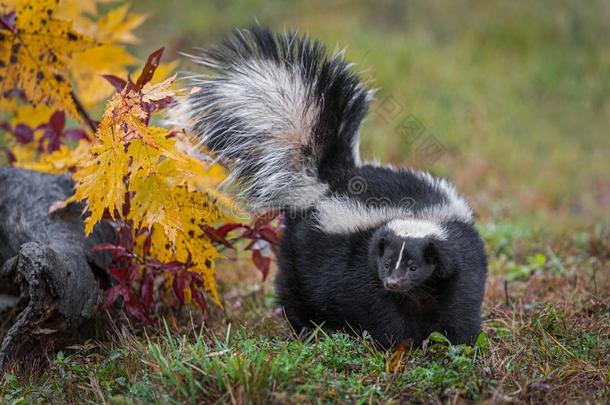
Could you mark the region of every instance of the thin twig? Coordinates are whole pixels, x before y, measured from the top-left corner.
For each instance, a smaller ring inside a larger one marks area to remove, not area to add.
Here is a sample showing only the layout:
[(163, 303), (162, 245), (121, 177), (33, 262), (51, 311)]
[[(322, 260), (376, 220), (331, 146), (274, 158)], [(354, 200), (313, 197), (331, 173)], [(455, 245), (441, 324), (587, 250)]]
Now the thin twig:
[(71, 96), (74, 103), (76, 107), (77, 111), (92, 131), (95, 134), (97, 130), (97, 126), (88, 113), (74, 92), (75, 91), (71, 91)]

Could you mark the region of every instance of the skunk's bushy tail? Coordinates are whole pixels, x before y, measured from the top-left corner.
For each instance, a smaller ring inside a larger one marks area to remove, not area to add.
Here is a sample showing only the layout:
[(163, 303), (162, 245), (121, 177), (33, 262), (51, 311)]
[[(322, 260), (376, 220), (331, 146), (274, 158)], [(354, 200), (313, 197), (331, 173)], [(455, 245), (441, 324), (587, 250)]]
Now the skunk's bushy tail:
[(193, 61), (208, 68), (211, 74), (193, 76), (192, 85), (199, 88), (179, 103), (170, 114), (172, 123), (186, 129), (230, 167), (231, 174), (227, 182), (238, 183), (251, 209), (268, 209), (306, 208), (314, 204), (327, 190), (326, 180), (337, 173), (359, 164), (359, 128), (371, 95), (343, 59), (342, 54), (329, 55), (323, 45), (306, 37), (291, 33), (277, 34), (263, 28), (237, 31), (218, 47), (203, 51), (201, 55), (192, 57)]

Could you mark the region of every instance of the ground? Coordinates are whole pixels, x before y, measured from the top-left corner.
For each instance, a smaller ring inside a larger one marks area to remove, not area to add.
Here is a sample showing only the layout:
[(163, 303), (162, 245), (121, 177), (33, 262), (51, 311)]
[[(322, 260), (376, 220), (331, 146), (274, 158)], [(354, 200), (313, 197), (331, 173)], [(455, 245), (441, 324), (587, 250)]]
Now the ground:
[(489, 257), (489, 278), (484, 306), (484, 333), (473, 347), (447, 345), (441, 336), (433, 335), (423, 348), (389, 352), (378, 350), (366, 336), (354, 337), (317, 331), (305, 341), (296, 338), (274, 305), (272, 279), (263, 283), (251, 264), (241, 258), (222, 262), (218, 272), (226, 306), (211, 310), (204, 328), (183, 313), (180, 322), (170, 317), (158, 328), (144, 330), (115, 316), (112, 330), (100, 338), (50, 354), (47, 365), (30, 364), (14, 367), (0, 383), (0, 398), (7, 401), (106, 402), (230, 402), (235, 403), (368, 402), (586, 402), (610, 402), (610, 142), (610, 72), (609, 33), (610, 4), (600, 1), (583, 2), (391, 1), (369, 2), (298, 1), (291, 5), (279, 1), (235, 3), (155, 0), (134, 2), (135, 8), (153, 13), (140, 35), (146, 40), (136, 48), (143, 55), (165, 43), (170, 57), (177, 57), (176, 51), (214, 43), (232, 27), (252, 25), (256, 19), (277, 28), (292, 27), (322, 39), (330, 47), (347, 47), (346, 55), (379, 91), (362, 132), (364, 158), (421, 168), (451, 179), (473, 203)]

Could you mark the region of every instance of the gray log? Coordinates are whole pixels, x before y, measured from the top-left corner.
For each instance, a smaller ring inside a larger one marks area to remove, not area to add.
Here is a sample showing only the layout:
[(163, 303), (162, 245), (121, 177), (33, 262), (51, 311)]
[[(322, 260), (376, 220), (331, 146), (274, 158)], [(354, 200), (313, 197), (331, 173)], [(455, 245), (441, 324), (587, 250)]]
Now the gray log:
[(98, 226), (89, 238), (84, 237), (84, 226), (81, 216), (82, 206), (74, 204), (50, 214), (48, 210), (52, 203), (67, 199), (73, 192), (73, 183), (68, 175), (56, 176), (25, 170), (10, 168), (0, 168), (0, 296), (4, 305), (0, 309), (0, 327), (6, 330), (0, 345), (0, 371), (9, 360), (42, 351), (68, 331), (72, 331), (96, 313), (100, 297), (100, 289), (93, 269), (104, 269), (109, 264), (107, 255), (90, 253), (92, 245), (113, 239), (112, 229), (107, 226)]

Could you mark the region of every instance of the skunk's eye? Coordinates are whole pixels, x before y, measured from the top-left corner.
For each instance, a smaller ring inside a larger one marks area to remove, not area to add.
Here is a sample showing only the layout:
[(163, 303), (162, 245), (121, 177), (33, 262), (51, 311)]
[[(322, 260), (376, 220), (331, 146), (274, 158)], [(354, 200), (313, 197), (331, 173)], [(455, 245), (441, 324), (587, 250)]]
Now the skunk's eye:
[(385, 238), (382, 237), (379, 241), (378, 244), (378, 251), (379, 255), (382, 255), (384, 253), (385, 247)]
[(385, 269), (389, 269), (390, 267), (390, 262), (388, 261), (387, 260), (384, 264)]
[(409, 266), (409, 270), (412, 271), (418, 270), (416, 269), (418, 268), (414, 265), (410, 265), (412, 266)]

